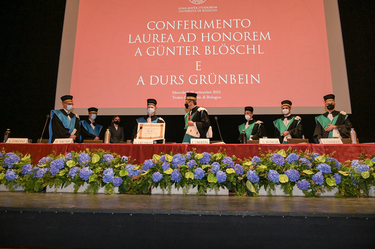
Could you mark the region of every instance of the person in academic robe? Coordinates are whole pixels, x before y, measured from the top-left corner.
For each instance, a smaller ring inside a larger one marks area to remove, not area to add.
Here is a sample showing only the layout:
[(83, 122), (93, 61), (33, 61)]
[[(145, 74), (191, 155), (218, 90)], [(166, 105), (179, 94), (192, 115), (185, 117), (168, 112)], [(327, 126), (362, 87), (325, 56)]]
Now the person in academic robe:
[(275, 137), (279, 137), (280, 143), (287, 143), (287, 139), (292, 138), (302, 138), (303, 132), (302, 124), (301, 121), (301, 117), (297, 116), (291, 114), (292, 104), (293, 103), (289, 100), (285, 100), (281, 102), (281, 111), (283, 115), (283, 117), (276, 120), (273, 123), (275, 127)]
[(121, 121), (120, 117), (118, 116), (114, 116), (112, 119), (111, 124), (108, 128), (110, 132), (111, 136), (110, 137), (110, 143), (119, 143), (124, 141), (124, 131), (123, 127), (120, 127), (119, 125)]
[(185, 110), (187, 111), (185, 115), (185, 128), (186, 132), (182, 143), (190, 143), (192, 138), (212, 138), (212, 127), (210, 126), (210, 122), (208, 113), (206, 109), (202, 107), (197, 106), (197, 94), (188, 92), (187, 91), (185, 101)]
[(262, 138), (267, 136), (265, 126), (264, 126), (262, 121), (253, 119), (253, 114), (254, 108), (250, 106), (246, 106), (244, 109), (244, 113), (246, 121), (246, 122), (238, 126), (238, 129), (240, 134), (239, 141), (243, 131), (245, 131), (247, 140), (259, 140), (259, 138)]
[(49, 143), (53, 143), (56, 138), (73, 138), (74, 142), (80, 142), (80, 127), (79, 122), (80, 120), (78, 115), (73, 113), (73, 96), (69, 95), (65, 95), (61, 97), (62, 105), (63, 109), (57, 110), (52, 110), (50, 115), (49, 136)]
[(165, 122), (162, 118), (157, 116), (156, 114), (157, 106), (157, 101), (154, 99), (147, 99), (147, 115), (137, 119), (137, 125), (134, 127), (133, 132), (133, 138), (134, 140), (137, 136), (138, 128), (138, 124), (141, 123), (165, 123)]
[(335, 110), (336, 106), (335, 105), (335, 94), (329, 94), (324, 96), (324, 104), (326, 112), (319, 116), (315, 117), (316, 125), (313, 136), (314, 143), (319, 143), (320, 138), (350, 138), (350, 132), (352, 125), (346, 113), (342, 111), (340, 112)]
[(88, 113), (89, 117), (88, 120), (84, 120), (80, 121), (81, 131), (81, 141), (86, 140), (100, 140), (103, 134), (103, 127), (95, 122), (98, 113), (98, 109), (94, 107), (90, 107), (89, 109), (88, 107)]

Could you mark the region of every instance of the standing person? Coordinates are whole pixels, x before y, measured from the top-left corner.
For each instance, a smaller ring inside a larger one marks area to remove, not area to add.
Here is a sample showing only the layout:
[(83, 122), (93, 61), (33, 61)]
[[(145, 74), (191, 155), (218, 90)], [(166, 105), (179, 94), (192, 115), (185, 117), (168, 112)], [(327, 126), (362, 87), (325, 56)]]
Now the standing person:
[(324, 104), (326, 112), (319, 116), (315, 117), (316, 125), (315, 130), (313, 135), (313, 139), (315, 143), (319, 143), (320, 138), (350, 138), (350, 132), (352, 125), (350, 122), (346, 113), (342, 111), (340, 112), (335, 110), (335, 94), (329, 94), (324, 96)]
[(262, 121), (253, 119), (253, 115), (254, 108), (251, 106), (246, 106), (244, 109), (244, 113), (246, 121), (246, 122), (238, 126), (238, 129), (241, 136), (243, 130), (244, 132), (245, 130), (247, 140), (259, 140), (259, 138), (262, 138), (267, 136), (265, 126), (264, 126)]
[(273, 123), (275, 127), (275, 137), (279, 138), (281, 144), (282, 143), (287, 143), (287, 139), (292, 138), (302, 138), (303, 132), (301, 120), (302, 119), (298, 116), (292, 115), (291, 112), (292, 106), (292, 102), (289, 100), (285, 100), (281, 102), (281, 111), (284, 116), (274, 121)]
[(88, 120), (84, 120), (80, 121), (81, 131), (81, 141), (86, 140), (100, 140), (100, 137), (103, 137), (102, 134), (103, 127), (95, 122), (98, 113), (98, 109), (94, 107), (89, 107), (88, 110), (89, 117)]
[(110, 143), (119, 143), (124, 141), (124, 131), (123, 127), (120, 127), (119, 125), (121, 121), (120, 117), (118, 116), (114, 116), (112, 119), (111, 126), (108, 127), (109, 130), (111, 135), (110, 139)]
[(185, 115), (185, 125), (186, 133), (183, 140), (183, 143), (190, 143), (192, 138), (212, 138), (212, 129), (210, 125), (209, 115), (206, 109), (202, 107), (197, 106), (197, 93), (191, 93), (187, 92), (185, 100), (185, 109), (189, 110)]
[(76, 142), (80, 142), (80, 133), (79, 116), (73, 113), (73, 96), (69, 95), (65, 95), (61, 97), (62, 105), (63, 109), (57, 110), (51, 110), (51, 119), (49, 127), (49, 143), (53, 143), (56, 138), (72, 138)]
[(137, 135), (138, 122), (139, 123), (165, 123), (165, 122), (162, 118), (157, 116), (156, 114), (157, 106), (157, 101), (154, 99), (147, 99), (147, 116), (142, 117), (137, 119), (137, 125), (134, 127), (133, 132), (132, 138), (135, 139)]

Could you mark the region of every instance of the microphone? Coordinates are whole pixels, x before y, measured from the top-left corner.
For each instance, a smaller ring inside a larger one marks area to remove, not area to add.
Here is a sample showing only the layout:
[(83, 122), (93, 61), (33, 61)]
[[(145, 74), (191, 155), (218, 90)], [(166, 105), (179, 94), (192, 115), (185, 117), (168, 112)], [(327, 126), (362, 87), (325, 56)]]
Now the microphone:
[(221, 143), (225, 143), (224, 144), (226, 143), (224, 142), (222, 137), (221, 132), (219, 125), (217, 116), (215, 116), (215, 119), (218, 129), (221, 141)]
[(140, 126), (140, 127), (136, 134), (134, 135), (133, 140), (137, 137), (138, 133), (143, 129), (143, 126)]
[(45, 129), (48, 122), (48, 120), (50, 117), (50, 116), (48, 113), (46, 116), (46, 119), (44, 127), (40, 138), (37, 142), (40, 143), (42, 142), (43, 134), (44, 136)]

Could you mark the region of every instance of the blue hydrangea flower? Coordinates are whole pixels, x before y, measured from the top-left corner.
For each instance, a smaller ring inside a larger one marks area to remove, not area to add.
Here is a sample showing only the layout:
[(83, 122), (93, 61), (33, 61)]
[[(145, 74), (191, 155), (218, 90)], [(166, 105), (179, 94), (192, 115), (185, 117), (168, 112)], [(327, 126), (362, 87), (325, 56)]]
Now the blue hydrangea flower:
[(259, 178), (257, 174), (256, 175), (256, 171), (252, 170), (249, 170), (247, 173), (247, 179), (251, 181), (252, 183), (256, 183), (259, 182)]
[(244, 169), (243, 168), (240, 164), (236, 164), (234, 167), (234, 169), (236, 173), (237, 174), (242, 175), (244, 173)]
[(220, 169), (220, 164), (218, 162), (214, 162), (211, 166), (211, 171), (214, 173), (218, 172)]
[(30, 174), (32, 170), (32, 165), (30, 164), (25, 164), (27, 165), (23, 165), (21, 173), (24, 175)]
[(374, 157), (370, 160), (373, 162), (375, 162), (375, 157)]
[(123, 183), (123, 179), (120, 177), (116, 177), (113, 179), (113, 183), (114, 187), (118, 187)]
[(351, 164), (352, 167), (358, 167), (359, 165), (359, 161), (357, 160), (353, 160)]
[(58, 158), (60, 159), (53, 160), (50, 165), (51, 167), (53, 166), (59, 169), (59, 170), (63, 169), (65, 165), (64, 164), (65, 160), (62, 158)]
[(323, 172), (319, 172), (315, 174), (314, 174), (312, 178), (313, 181), (314, 179), (315, 184), (318, 185), (322, 185), (324, 182), (324, 177), (322, 173)]
[(217, 180), (218, 183), (222, 183), (226, 181), (227, 176), (223, 171), (219, 170), (216, 174)]
[(12, 168), (14, 163), (18, 163), (20, 161), (20, 157), (15, 154), (10, 154), (8, 157), (7, 154), (3, 162), (4, 167)]
[(179, 182), (180, 181), (182, 176), (181, 175), (179, 171), (177, 170), (179, 169), (174, 169), (174, 170), (171, 175), (171, 180), (175, 182)]
[(190, 160), (191, 158), (192, 160), (191, 155), (191, 154), (194, 152), (190, 151), (188, 153), (187, 151), (186, 158)]
[(279, 173), (275, 170), (269, 170), (268, 176), (270, 180), (274, 182), (275, 183), (279, 183)]
[(55, 166), (51, 166), (50, 171), (52, 176), (53, 176), (60, 172), (60, 170)]
[(258, 156), (254, 156), (252, 159), (252, 162), (255, 163), (260, 163), (261, 161), (261, 160)]
[(155, 164), (153, 160), (152, 159), (148, 159), (150, 160), (146, 160), (143, 164), (143, 168), (141, 168), (145, 171), (146, 171), (155, 166)]
[(8, 181), (12, 181), (16, 178), (18, 177), (18, 176), (14, 170), (8, 169), (6, 173), (5, 172), (5, 177)]
[(165, 155), (163, 155), (160, 157), (160, 161), (164, 163), (168, 162), (167, 161), (165, 158)]
[(105, 183), (109, 183), (113, 181), (114, 177), (114, 173), (112, 168), (107, 168), (107, 169), (103, 171), (103, 182)]
[(168, 170), (170, 168), (170, 164), (166, 162), (165, 161), (162, 165), (162, 167), (163, 171)]
[(314, 158), (321, 156), (317, 153), (314, 153), (313, 155), (313, 159), (316, 159)]
[(273, 162), (277, 165), (279, 166), (283, 166), (285, 162), (284, 158), (281, 154), (277, 153), (274, 153), (271, 158), (272, 162)]
[(191, 160), (189, 161), (188, 161), (187, 165), (190, 169), (197, 165), (197, 162), (195, 160)]
[(72, 152), (71, 154), (70, 152), (65, 155), (65, 160), (71, 160), (72, 158)]
[(84, 167), (86, 168), (82, 168), (79, 173), (80, 178), (86, 181), (88, 181), (89, 178), (92, 173), (93, 173), (92, 170), (89, 169), (89, 167)]
[(128, 165), (125, 167), (129, 175), (129, 177), (137, 176), (141, 174), (141, 172), (138, 168), (138, 170), (133, 169), (135, 168), (135, 165)]
[(319, 165), (318, 163), (317, 169), (321, 172), (326, 174), (328, 173), (332, 173), (331, 168), (328, 164), (324, 163), (320, 163)]
[(299, 171), (295, 169), (288, 169), (290, 170), (286, 170), (285, 173), (288, 177), (291, 182), (297, 182), (295, 181), (299, 180), (300, 176)]
[(203, 158), (199, 159), (199, 162), (203, 164), (209, 164), (209, 163), (211, 159), (211, 154), (206, 152), (201, 153), (203, 154)]
[(102, 161), (103, 159), (104, 163), (105, 161), (108, 166), (110, 163), (114, 158), (115, 157), (111, 154), (104, 154), (103, 157)]
[(3, 157), (3, 153), (0, 152), (0, 157)]
[(89, 162), (91, 158), (90, 157), (87, 153), (81, 153), (80, 152), (78, 161), (81, 166), (86, 166)]
[(50, 157), (44, 157), (40, 159), (38, 163), (38, 165), (43, 165), (47, 163), (49, 161), (53, 159)]
[[(122, 156), (121, 160), (126, 163), (128, 162), (129, 158), (126, 156)], [(121, 179), (122, 181), (122, 178)]]
[(300, 158), (301, 163), (303, 164), (311, 167), (310, 163), (311, 165), (311, 163), (308, 159), (304, 158)]
[(49, 169), (47, 168), (39, 168), (37, 172), (36, 173), (36, 177), (38, 178), (42, 178), (43, 177), (45, 173), (47, 173)]
[(298, 155), (295, 153), (291, 153), (286, 159), (287, 162), (291, 164), (299, 160), (299, 155)]
[(339, 173), (335, 173), (333, 176), (333, 177), (335, 180), (337, 185), (341, 183), (341, 177)]
[(201, 168), (197, 168), (196, 170), (195, 168), (194, 174), (194, 178), (198, 180), (201, 180), (205, 175), (205, 171)]
[(12, 152), (9, 152), (5, 154), (5, 157), (12, 156), (12, 155), (16, 155), (16, 154)]
[(355, 167), (355, 170), (362, 173), (363, 172), (369, 171), (369, 169), (370, 169), (368, 165), (364, 164), (359, 164), (359, 165)]
[(79, 171), (79, 168), (78, 167), (74, 167), (70, 169), (68, 174), (70, 174), (68, 175), (72, 178), (74, 178)]
[(232, 159), (233, 158), (231, 158), (227, 156), (228, 157), (224, 157), (222, 160), (222, 163), (228, 165), (226, 166), (232, 168), (234, 167), (234, 163)]
[(304, 179), (302, 180), (297, 182), (298, 189), (299, 188), (302, 190), (306, 190), (310, 187), (310, 183), (306, 180)]
[(155, 172), (152, 176), (152, 179), (154, 183), (156, 183), (163, 179), (163, 175), (159, 172)]
[(334, 158), (328, 157), (327, 160), (329, 162), (335, 162), (335, 167), (339, 169), (341, 168), (341, 164), (338, 162), (339, 161)]
[(179, 154), (175, 154), (177, 155), (174, 155), (171, 163), (172, 163), (174, 167), (178, 167), (178, 165), (182, 165), (185, 164), (186, 160), (187, 159), (183, 156), (185, 155)]

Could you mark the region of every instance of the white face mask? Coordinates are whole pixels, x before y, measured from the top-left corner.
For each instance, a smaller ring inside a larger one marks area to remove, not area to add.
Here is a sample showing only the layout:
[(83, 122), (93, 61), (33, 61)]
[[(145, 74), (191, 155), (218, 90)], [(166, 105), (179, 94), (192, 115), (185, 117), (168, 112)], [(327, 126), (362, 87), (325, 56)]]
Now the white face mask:
[(73, 109), (73, 105), (67, 105), (67, 110), (70, 111)]
[(249, 115), (245, 115), (245, 119), (248, 120), (252, 119), (251, 118), (251, 116)]
[(154, 109), (152, 108), (148, 108), (147, 112), (148, 112), (149, 115), (152, 115), (154, 113)]
[(282, 113), (285, 115), (287, 115), (289, 113), (289, 109), (282, 109)]

